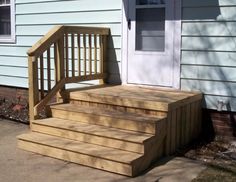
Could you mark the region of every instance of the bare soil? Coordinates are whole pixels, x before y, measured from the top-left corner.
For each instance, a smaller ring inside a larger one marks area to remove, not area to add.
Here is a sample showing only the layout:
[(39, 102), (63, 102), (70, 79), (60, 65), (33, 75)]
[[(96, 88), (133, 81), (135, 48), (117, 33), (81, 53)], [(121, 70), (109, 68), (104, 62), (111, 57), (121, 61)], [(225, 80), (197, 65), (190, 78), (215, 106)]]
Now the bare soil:
[(2, 98), (0, 96), (0, 117), (2, 118), (9, 119), (15, 121), (24, 123), (28, 124), (29, 123), (28, 110), (28, 103), (26, 100), (22, 100), (21, 97), (19, 97), (16, 99), (11, 99), (13, 100)]
[(203, 142), (205, 141), (200, 141), (196, 142), (187, 149), (184, 150), (179, 152), (179, 154), (191, 159), (198, 160), (196, 161), (201, 161), (203, 164), (207, 166), (206, 170), (203, 171), (197, 178), (192, 181), (197, 182), (235, 182), (236, 180), (236, 141), (225, 140), (221, 140), (221, 138), (216, 136), (215, 140), (207, 143)]

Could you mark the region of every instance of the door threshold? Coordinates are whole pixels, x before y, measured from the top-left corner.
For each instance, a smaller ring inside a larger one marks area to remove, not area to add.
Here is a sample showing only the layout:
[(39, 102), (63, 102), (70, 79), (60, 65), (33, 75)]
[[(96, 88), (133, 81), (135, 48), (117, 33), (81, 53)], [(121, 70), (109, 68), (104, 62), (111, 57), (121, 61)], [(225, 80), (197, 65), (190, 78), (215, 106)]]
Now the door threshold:
[(168, 90), (173, 90), (171, 91), (175, 90), (179, 90), (181, 89), (172, 88), (174, 87), (160, 86), (149, 85), (141, 84), (135, 84), (131, 83), (133, 84), (129, 83), (122, 83), (123, 86), (134, 86), (138, 88), (149, 88), (153, 89)]

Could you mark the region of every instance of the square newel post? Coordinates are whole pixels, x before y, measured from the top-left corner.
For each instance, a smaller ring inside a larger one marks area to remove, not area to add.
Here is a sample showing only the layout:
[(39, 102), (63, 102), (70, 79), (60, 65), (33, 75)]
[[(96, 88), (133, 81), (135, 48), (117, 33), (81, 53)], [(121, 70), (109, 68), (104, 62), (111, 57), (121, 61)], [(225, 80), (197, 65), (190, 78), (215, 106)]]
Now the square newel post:
[[(56, 44), (57, 60), (56, 58), (57, 62), (57, 65), (56, 70), (55, 70), (57, 75), (56, 80), (57, 78), (56, 83), (57, 83), (62, 80), (65, 79), (65, 71), (64, 54), (64, 36), (61, 38), (60, 38)], [(56, 97), (58, 103), (62, 98), (63, 103), (66, 102), (65, 91), (65, 86), (63, 86), (60, 90)]]
[(38, 65), (37, 58), (33, 56), (28, 56), (28, 60), (29, 82), (29, 114), (30, 126), (32, 122), (32, 121), (36, 119), (37, 119), (38, 115), (37, 111), (34, 108), (39, 101), (39, 97), (38, 74)]

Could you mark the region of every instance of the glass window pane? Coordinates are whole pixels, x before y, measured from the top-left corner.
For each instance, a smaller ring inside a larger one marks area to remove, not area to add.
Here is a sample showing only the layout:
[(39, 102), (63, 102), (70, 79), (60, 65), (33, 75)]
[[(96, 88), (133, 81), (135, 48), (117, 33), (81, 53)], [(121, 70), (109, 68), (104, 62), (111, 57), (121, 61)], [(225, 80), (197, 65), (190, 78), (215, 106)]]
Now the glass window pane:
[(164, 51), (165, 49), (165, 8), (155, 8), (153, 9), (136, 9), (136, 50), (149, 51)]
[(0, 35), (10, 35), (11, 33), (11, 29), (10, 14), (10, 6), (3, 6), (5, 7), (0, 7)]
[(167, 0), (136, 0), (136, 5), (148, 5), (155, 4), (153, 5), (165, 4), (165, 1)]

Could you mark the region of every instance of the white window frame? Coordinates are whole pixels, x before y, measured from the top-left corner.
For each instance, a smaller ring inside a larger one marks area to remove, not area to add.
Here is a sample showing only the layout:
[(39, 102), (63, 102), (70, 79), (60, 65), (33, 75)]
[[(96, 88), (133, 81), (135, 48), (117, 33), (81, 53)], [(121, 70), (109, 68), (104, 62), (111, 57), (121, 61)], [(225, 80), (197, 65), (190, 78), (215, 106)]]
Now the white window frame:
[(16, 38), (15, 29), (15, 0), (10, 0), (10, 8), (11, 12), (10, 16), (11, 20), (11, 35), (9, 36), (1, 36), (0, 34), (0, 43), (15, 43)]

